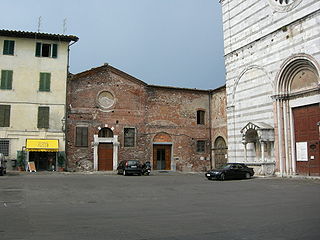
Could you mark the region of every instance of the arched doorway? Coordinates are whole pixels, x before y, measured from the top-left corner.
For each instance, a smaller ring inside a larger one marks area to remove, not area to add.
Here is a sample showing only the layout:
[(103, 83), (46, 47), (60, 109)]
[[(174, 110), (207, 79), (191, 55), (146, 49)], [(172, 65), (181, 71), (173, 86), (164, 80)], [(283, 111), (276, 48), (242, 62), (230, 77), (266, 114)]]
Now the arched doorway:
[(278, 129), (277, 135), (278, 141), (278, 161), (280, 173), (283, 174), (320, 175), (320, 151), (319, 128), (317, 124), (320, 119), (320, 111), (319, 86), (320, 82), (319, 73), (319, 64), (311, 56), (304, 54), (298, 54), (288, 59), (283, 65), (277, 77), (276, 94), (274, 97), (276, 102)]
[(217, 137), (214, 143), (214, 164), (215, 168), (218, 168), (222, 166), (227, 163), (227, 149), (228, 149), (225, 141), (223, 137), (219, 136), (220, 137)]
[(113, 144), (112, 140), (107, 142), (108, 138), (113, 138), (113, 131), (109, 128), (101, 128), (98, 133), (98, 137), (102, 140), (105, 138), (106, 141), (100, 141), (98, 147), (98, 170), (101, 171), (109, 171), (113, 170)]
[(153, 169), (156, 170), (171, 170), (171, 163), (172, 143), (172, 139), (170, 135), (166, 133), (157, 133), (153, 140)]

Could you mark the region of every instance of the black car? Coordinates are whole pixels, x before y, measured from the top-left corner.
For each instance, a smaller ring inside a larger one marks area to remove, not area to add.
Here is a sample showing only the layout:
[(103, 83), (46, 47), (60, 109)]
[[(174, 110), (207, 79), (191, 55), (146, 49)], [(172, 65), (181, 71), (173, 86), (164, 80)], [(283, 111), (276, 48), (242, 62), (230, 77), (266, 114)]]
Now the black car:
[(128, 175), (133, 174), (142, 175), (142, 164), (137, 160), (125, 160), (120, 162), (117, 168), (118, 174)]
[(205, 175), (208, 179), (208, 180), (219, 179), (217, 180), (234, 179), (250, 179), (254, 174), (253, 168), (248, 168), (245, 164), (241, 163), (228, 163), (220, 168), (216, 169), (209, 170)]
[(2, 175), (6, 174), (6, 162), (7, 162), (4, 157), (4, 154), (0, 153), (0, 176), (4, 176)]

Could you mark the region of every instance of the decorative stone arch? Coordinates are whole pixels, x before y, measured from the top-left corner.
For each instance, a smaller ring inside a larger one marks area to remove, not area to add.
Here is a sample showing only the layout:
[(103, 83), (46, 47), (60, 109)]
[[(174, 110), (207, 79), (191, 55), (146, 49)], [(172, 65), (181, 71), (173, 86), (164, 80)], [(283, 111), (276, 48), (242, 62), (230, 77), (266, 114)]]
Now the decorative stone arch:
[[(273, 156), (274, 140), (274, 131), (273, 127), (265, 123), (257, 122), (250, 122), (241, 130), (242, 138), (242, 143), (244, 146), (244, 157), (245, 161), (250, 163), (261, 162), (261, 163), (270, 162)], [(252, 153), (248, 157), (248, 149)]]
[(159, 132), (161, 133), (158, 133), (154, 136), (153, 141), (155, 143), (170, 143), (171, 145), (172, 141), (172, 138), (168, 133), (164, 132)]
[(256, 69), (261, 71), (264, 72), (264, 73), (268, 80), (268, 82), (274, 89), (274, 84), (269, 75), (267, 71), (262, 67), (258, 65), (252, 65), (245, 67), (242, 71), (238, 76), (233, 86), (232, 91), (231, 104), (229, 105), (234, 106), (235, 104), (235, 99), (236, 91), (240, 81), (245, 74), (249, 71)]
[[(259, 113), (262, 104), (265, 110), (266, 108), (263, 121), (271, 124), (273, 117), (273, 109), (271, 96), (274, 88), (273, 84), (274, 84), (265, 68), (258, 65), (251, 65), (245, 67), (238, 76), (232, 87), (233, 88), (231, 93), (226, 93), (231, 95), (228, 99), (227, 109), (228, 121), (228, 133), (231, 137), (228, 137), (229, 146), (228, 151), (228, 161), (243, 161), (243, 154), (240, 153), (243, 149), (241, 145), (241, 137), (239, 134), (239, 130), (243, 128), (243, 117), (249, 112), (251, 112), (249, 121), (259, 118)], [(256, 101), (251, 101), (253, 96)]]
[(222, 166), (227, 163), (227, 145), (225, 139), (221, 136), (219, 136), (215, 139), (214, 144), (213, 152), (214, 154), (214, 160), (213, 167), (216, 168)]
[(306, 86), (305, 85), (306, 89), (315, 88), (319, 88), (319, 79), (320, 67), (318, 63), (312, 56), (305, 54), (295, 54), (289, 58), (282, 64), (279, 72), (278, 72), (276, 77), (275, 92), (276, 95), (287, 95), (293, 92), (296, 92), (291, 89), (291, 84), (296, 81), (297, 74), (302, 71), (308, 71), (314, 74), (317, 78), (317, 82), (312, 86)]
[(104, 128), (99, 129), (98, 136), (100, 138), (113, 138), (113, 130), (107, 127), (102, 127)]
[(319, 64), (312, 56), (305, 54), (295, 54), (289, 58), (281, 65), (281, 69), (277, 74), (275, 81), (276, 82), (274, 98), (276, 102), (276, 119), (278, 127), (277, 132), (277, 147), (278, 151), (277, 160), (279, 171), (281, 175), (291, 175), (297, 173), (296, 157), (295, 134), (293, 114), (293, 109), (299, 107), (305, 107), (314, 104), (319, 104), (320, 100), (319, 94), (320, 92), (320, 80), (319, 76), (320, 70)]

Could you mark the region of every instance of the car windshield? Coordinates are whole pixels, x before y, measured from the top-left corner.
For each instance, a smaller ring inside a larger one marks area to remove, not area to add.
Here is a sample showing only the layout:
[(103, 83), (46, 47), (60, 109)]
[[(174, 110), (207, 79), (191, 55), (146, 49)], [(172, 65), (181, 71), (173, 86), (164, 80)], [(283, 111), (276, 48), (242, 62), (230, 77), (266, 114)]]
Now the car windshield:
[(138, 165), (138, 161), (134, 160), (129, 160), (128, 163), (129, 166)]
[(233, 165), (231, 164), (226, 164), (222, 166), (218, 169), (228, 169)]

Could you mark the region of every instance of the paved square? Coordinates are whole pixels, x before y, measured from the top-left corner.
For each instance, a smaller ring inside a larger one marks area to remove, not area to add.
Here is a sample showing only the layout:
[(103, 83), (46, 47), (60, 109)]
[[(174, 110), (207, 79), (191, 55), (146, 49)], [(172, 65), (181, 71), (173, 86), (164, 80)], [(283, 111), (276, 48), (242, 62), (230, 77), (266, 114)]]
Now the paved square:
[(161, 239), (284, 239), (320, 239), (320, 180), (266, 178), (256, 178), (248, 180), (232, 181), (209, 181), (201, 174), (158, 174), (150, 176), (122, 176), (106, 174), (96, 174), (24, 173), (19, 175), (10, 174), (0, 178), (0, 214), (1, 218), (0, 233), (0, 239), (28, 239), (32, 240), (43, 239)]

